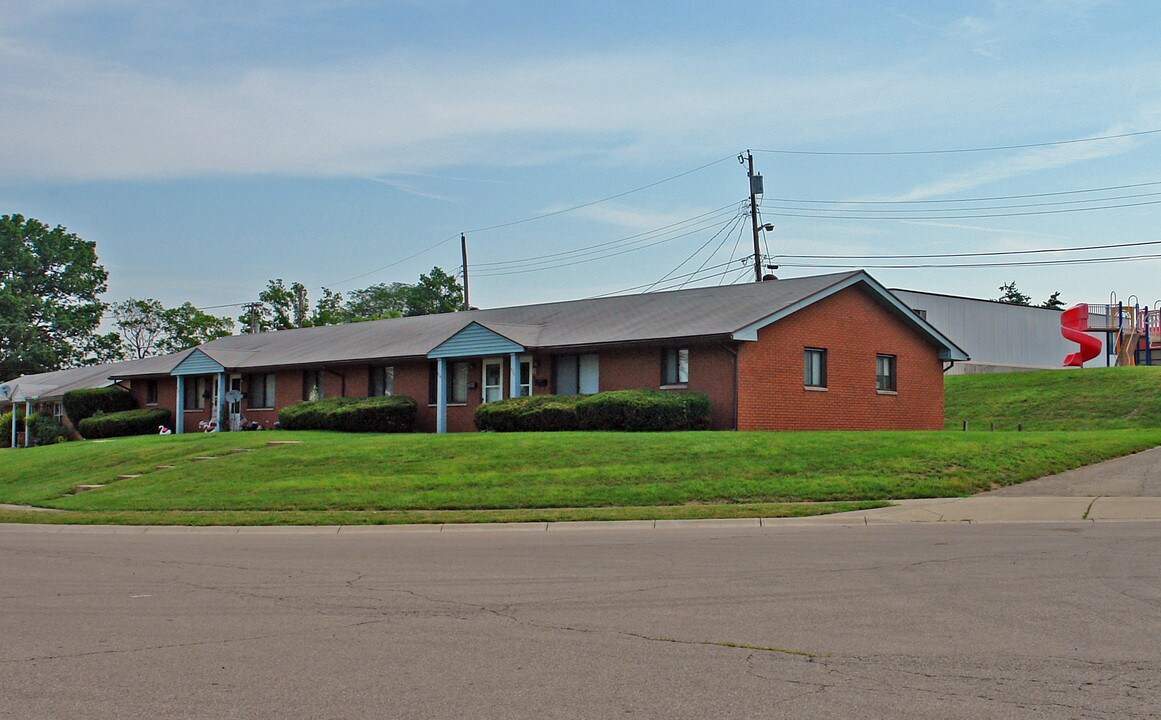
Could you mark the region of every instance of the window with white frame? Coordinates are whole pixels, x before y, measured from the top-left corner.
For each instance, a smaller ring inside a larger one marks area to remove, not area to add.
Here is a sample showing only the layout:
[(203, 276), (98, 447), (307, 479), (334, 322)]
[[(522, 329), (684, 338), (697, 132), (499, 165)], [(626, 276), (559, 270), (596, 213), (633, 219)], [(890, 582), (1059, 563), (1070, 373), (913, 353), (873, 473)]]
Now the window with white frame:
[(687, 348), (669, 348), (662, 351), (662, 375), (661, 382), (662, 386), (687, 385), (689, 378), (689, 352)]
[(827, 388), (827, 350), (818, 348), (804, 348), (804, 386), (814, 388)]
[(394, 366), (372, 366), (369, 370), (369, 388), (368, 395), (371, 397), (378, 397), (394, 395)]
[(246, 393), (247, 407), (251, 409), (266, 409), (275, 407), (275, 373), (256, 373), (248, 376)]
[(892, 392), (896, 391), (896, 355), (877, 354), (876, 359), (876, 389), (879, 391)]
[(532, 395), (533, 381), (532, 377), (533, 365), (532, 361), (530, 357), (525, 356), (520, 358), (519, 365), (520, 369), (519, 394), (522, 397), (527, 397)]

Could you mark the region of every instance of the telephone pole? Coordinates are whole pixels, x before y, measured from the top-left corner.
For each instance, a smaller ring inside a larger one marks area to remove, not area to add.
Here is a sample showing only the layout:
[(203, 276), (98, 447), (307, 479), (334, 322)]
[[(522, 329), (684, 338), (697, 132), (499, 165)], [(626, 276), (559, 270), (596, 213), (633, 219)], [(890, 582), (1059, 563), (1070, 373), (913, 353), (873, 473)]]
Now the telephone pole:
[(754, 174), (754, 165), (752, 153), (748, 149), (744, 154), (738, 156), (739, 162), (747, 165), (750, 188), (749, 202), (753, 235), (753, 258), (755, 277), (755, 282), (761, 282), (763, 277), (757, 211), (756, 196), (763, 194), (763, 179), (761, 174)]
[(467, 311), (471, 309), (469, 298), (468, 258), (467, 253), (466, 235), (461, 232), (461, 247), (463, 275), (463, 310)]

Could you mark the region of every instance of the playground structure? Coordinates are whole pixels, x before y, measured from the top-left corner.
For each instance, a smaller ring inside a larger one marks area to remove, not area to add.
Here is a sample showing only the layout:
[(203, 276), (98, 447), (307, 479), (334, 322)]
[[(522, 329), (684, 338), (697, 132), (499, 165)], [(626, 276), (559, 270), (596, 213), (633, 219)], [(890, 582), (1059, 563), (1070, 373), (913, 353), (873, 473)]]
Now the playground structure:
[[(1108, 304), (1079, 304), (1065, 311), (1061, 317), (1061, 333), (1063, 337), (1080, 345), (1079, 350), (1065, 357), (1063, 365), (1067, 367), (1082, 367), (1085, 362), (1097, 357), (1105, 347), (1106, 366), (1161, 365), (1161, 301), (1155, 302), (1153, 308), (1141, 307), (1136, 296), (1130, 296), (1126, 302), (1118, 302), (1114, 292)], [(1099, 339), (1088, 333), (1104, 332), (1106, 337), (1103, 347)]]

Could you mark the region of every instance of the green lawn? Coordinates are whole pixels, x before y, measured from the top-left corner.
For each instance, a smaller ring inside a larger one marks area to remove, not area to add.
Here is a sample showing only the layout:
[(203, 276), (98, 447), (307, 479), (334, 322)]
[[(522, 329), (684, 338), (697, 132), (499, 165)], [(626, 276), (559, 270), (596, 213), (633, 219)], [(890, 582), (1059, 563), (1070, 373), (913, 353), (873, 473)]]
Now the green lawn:
[(997, 430), (1015, 430), (1021, 423), (1025, 430), (1075, 430), (1161, 427), (1161, 367), (1121, 367), (952, 376), (945, 378), (945, 426), (949, 429), (961, 429), (966, 419), (970, 429), (987, 430), (994, 424)]
[[(1161, 428), (1092, 432), (961, 433), (953, 432), (757, 433), (716, 432), (649, 434), (609, 433), (409, 435), (354, 435), (314, 432), (273, 432), (141, 437), (99, 442), (76, 442), (0, 455), (0, 502), (73, 510), (67, 514), (4, 513), (0, 520), (217, 524), (434, 522), (800, 515), (871, 506), (896, 498), (961, 496), (1161, 445)], [(77, 484), (104, 484), (101, 489), (70, 495)], [(301, 440), (299, 445), (266, 447), (268, 440)], [(140, 473), (140, 477), (115, 481), (116, 475)]]

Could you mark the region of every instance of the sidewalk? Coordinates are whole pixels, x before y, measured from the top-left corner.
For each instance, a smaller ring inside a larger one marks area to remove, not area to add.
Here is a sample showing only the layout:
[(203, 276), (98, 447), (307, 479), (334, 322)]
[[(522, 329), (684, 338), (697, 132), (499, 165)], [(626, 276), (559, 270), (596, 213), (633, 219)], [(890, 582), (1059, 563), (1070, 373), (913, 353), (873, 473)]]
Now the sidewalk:
[(1161, 520), (1161, 497), (1011, 497), (986, 494), (966, 498), (899, 500), (892, 507), (800, 519), (798, 522), (848, 524), (862, 519), (867, 524), (957, 522), (985, 523), (1014, 522), (1047, 522)]

